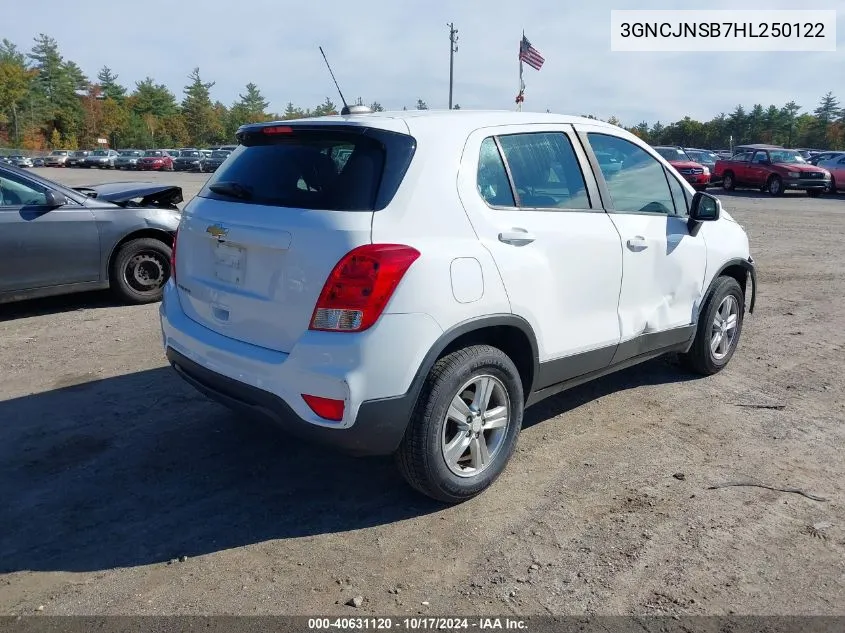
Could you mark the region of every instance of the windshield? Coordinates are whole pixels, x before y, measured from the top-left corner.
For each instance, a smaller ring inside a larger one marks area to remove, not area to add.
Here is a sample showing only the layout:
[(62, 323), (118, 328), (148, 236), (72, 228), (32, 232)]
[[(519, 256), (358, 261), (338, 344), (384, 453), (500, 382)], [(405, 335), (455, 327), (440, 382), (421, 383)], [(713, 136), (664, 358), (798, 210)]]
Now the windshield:
[(76, 151), (75, 153), (74, 151), (74, 156), (85, 156), (89, 153), (86, 151)]
[(134, 150), (131, 150), (127, 151), (123, 151), (119, 154), (122, 156), (136, 157), (142, 155), (142, 152)]
[(805, 164), (807, 161), (796, 151), (780, 150), (778, 151), (771, 151), (769, 152), (771, 163), (798, 163)]
[(200, 157), (201, 155), (199, 151), (192, 151), (188, 150), (190, 151), (185, 151), (181, 152), (180, 157)]
[(59, 150), (55, 150), (49, 155), (54, 156), (65, 156), (69, 153), (66, 151)]
[(144, 156), (151, 157), (160, 157), (164, 156), (162, 151), (154, 150), (149, 150), (144, 153)]
[(108, 155), (108, 152), (104, 150), (97, 150), (93, 152), (94, 157), (95, 156), (104, 156)]
[(665, 147), (658, 147), (660, 148), (655, 148), (658, 153), (668, 161), (689, 161), (690, 159), (682, 149)]
[(217, 158), (224, 159), (229, 156), (230, 152), (226, 151), (214, 151), (210, 154), (212, 158)]

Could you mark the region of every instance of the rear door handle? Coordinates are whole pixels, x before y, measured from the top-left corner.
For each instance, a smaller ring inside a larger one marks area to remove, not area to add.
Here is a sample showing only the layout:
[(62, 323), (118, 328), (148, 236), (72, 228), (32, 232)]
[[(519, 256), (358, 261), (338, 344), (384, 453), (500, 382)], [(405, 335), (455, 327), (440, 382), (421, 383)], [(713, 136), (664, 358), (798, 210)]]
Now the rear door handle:
[(520, 228), (512, 228), (512, 230), (501, 232), (498, 236), (499, 241), (512, 245), (524, 245), (533, 242), (536, 238), (535, 236), (524, 229)]
[(647, 248), (647, 244), (645, 238), (641, 236), (635, 236), (627, 240), (627, 246), (632, 250), (643, 250)]

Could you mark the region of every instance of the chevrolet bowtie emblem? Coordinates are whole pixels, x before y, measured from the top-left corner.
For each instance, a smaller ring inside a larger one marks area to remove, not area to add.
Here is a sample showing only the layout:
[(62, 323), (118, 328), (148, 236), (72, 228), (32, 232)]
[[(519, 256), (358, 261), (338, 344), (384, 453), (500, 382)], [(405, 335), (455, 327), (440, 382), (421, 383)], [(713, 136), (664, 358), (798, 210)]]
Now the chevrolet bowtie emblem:
[(206, 232), (216, 238), (219, 239), (226, 236), (228, 233), (228, 229), (223, 226), (218, 224), (207, 226)]

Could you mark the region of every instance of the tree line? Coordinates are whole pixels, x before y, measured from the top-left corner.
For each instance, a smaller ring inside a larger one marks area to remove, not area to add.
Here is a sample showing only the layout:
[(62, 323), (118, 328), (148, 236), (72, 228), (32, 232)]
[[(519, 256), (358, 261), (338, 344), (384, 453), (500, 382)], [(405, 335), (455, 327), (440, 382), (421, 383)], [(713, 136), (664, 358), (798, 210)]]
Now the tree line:
[[(92, 80), (77, 63), (62, 56), (56, 39), (40, 33), (27, 53), (5, 38), (0, 43), (0, 145), (31, 150), (88, 148), (96, 145), (99, 139), (106, 139), (111, 147), (160, 147), (205, 146), (233, 142), (236, 130), (241, 124), (336, 114), (339, 110), (329, 97), (314, 107), (304, 109), (289, 102), (283, 112), (268, 112), (269, 104), (255, 83), (248, 82), (236, 101), (228, 106), (210, 96), (215, 82), (205, 80), (198, 67), (193, 69), (179, 99), (167, 86), (147, 77), (128, 89), (110, 67), (104, 66)], [(754, 105), (749, 111), (739, 104), (729, 115), (724, 113), (704, 123), (687, 117), (669, 124), (643, 122), (627, 128), (615, 116), (607, 119), (651, 143), (722, 148), (732, 143), (767, 142), (796, 147), (820, 147), (836, 149), (845, 147), (845, 112), (830, 91), (810, 114), (792, 101), (781, 107)], [(420, 98), (413, 108), (428, 109), (426, 102)], [(368, 104), (374, 111), (384, 111), (380, 103)], [(360, 96), (355, 103), (365, 105)]]

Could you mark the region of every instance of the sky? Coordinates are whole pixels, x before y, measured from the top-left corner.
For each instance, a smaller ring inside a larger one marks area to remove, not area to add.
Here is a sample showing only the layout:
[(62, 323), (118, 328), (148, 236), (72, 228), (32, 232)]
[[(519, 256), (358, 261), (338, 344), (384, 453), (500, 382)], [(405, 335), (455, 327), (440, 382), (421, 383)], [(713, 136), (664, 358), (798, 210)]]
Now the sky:
[(644, 120), (671, 122), (687, 116), (705, 121), (738, 105), (797, 103), (810, 112), (828, 90), (845, 102), (845, 0), (815, 0), (812, 9), (837, 9), (837, 52), (624, 53), (610, 51), (610, 9), (795, 9), (795, 2), (779, 0), (709, 1), (702, 6), (688, 1), (524, 0), (371, 0), (364, 2), (321, 0), (312, 4), (282, 0), (72, 0), (31, 0), (4, 3), (2, 35), (28, 50), (39, 31), (56, 38), (64, 57), (76, 61), (92, 79), (104, 64), (118, 74), (120, 82), (130, 87), (148, 75), (169, 87), (181, 101), (188, 74), (197, 65), (205, 81), (214, 81), (211, 98), (230, 105), (249, 82), (256, 83), (270, 103), (270, 112), (281, 112), (289, 101), (300, 107), (315, 107), (327, 97), (340, 102), (318, 49), (322, 44), (347, 100), (378, 101), (388, 110), (414, 107), (421, 98), (433, 109), (448, 107), (449, 69), (449, 21), (458, 29), (458, 50), (455, 54), (454, 101), (463, 108), (512, 109), (519, 86), (518, 46), (522, 31), (547, 60), (540, 71), (525, 67), (525, 110), (616, 117), (629, 126)]

